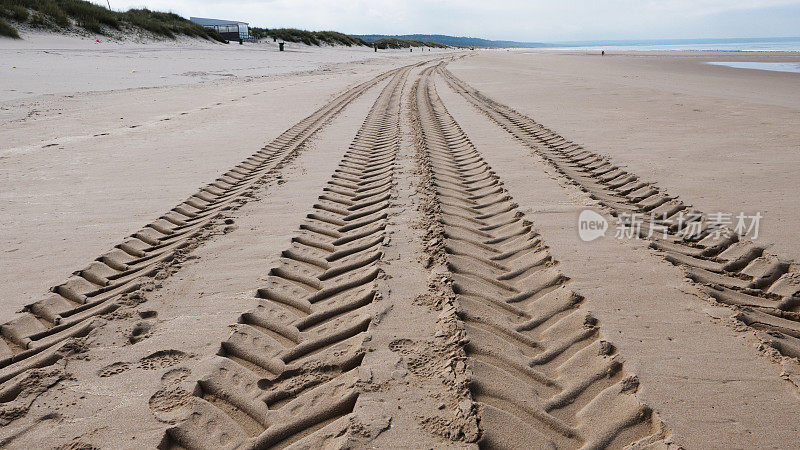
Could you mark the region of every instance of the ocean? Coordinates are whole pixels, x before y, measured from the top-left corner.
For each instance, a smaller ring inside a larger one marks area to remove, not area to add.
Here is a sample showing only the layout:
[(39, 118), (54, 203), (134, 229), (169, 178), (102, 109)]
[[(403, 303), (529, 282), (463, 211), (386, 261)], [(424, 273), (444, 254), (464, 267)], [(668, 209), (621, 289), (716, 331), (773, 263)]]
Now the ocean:
[(552, 49), (587, 50), (664, 51), (750, 51), (775, 52), (800, 51), (800, 37), (783, 37), (779, 38), (739, 38), (717, 39), (682, 39), (660, 40), (608, 40), (586, 41), (554, 42), (546, 47)]
[(800, 73), (800, 62), (754, 62), (739, 61), (735, 62), (707, 62), (707, 64), (725, 66), (735, 68), (786, 72), (796, 73)]

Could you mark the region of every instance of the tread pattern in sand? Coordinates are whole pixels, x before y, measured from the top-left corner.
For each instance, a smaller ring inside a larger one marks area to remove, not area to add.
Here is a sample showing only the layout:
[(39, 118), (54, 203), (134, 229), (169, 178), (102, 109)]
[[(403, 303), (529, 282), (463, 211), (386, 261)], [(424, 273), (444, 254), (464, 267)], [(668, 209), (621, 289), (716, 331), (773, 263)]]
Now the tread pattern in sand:
[[(451, 88), (522, 143), (553, 165), (557, 170), (616, 216), (635, 213), (660, 218), (655, 223), (660, 229), (651, 234), (646, 222), (640, 231), (641, 237), (650, 239), (650, 246), (660, 252), (666, 260), (683, 268), (688, 278), (699, 284), (708, 295), (717, 301), (739, 308), (736, 318), (759, 331), (760, 337), (785, 356), (800, 358), (800, 264), (782, 260), (766, 252), (764, 247), (750, 240), (738, 238), (732, 231), (715, 227), (705, 214), (678, 198), (618, 166), (608, 157), (591, 152), (507, 106), (494, 101), (456, 77), (449, 70), (441, 69), (442, 74)], [(668, 231), (666, 238), (663, 233), (665, 227)]]
[(463, 325), (467, 339), (465, 348), (472, 375), (470, 390), (478, 406), (482, 448), (597, 448), (652, 443), (663, 438), (663, 427), (650, 409), (639, 401), (636, 395), (638, 379), (626, 373), (615, 347), (600, 337), (597, 320), (578, 308), (583, 299), (564, 285), (569, 281), (558, 269), (540, 236), (516, 206), (501, 182), (444, 107), (433, 86), (431, 71), (427, 70), (416, 89), (416, 110), (433, 191), (439, 205), (444, 237), (444, 253), (457, 298), (457, 314)]
[(349, 104), (373, 86), (397, 73), (400, 69), (394, 69), (347, 90), (309, 116), (288, 129), (258, 152), (244, 160), (152, 223), (147, 225), (110, 251), (100, 256), (88, 266), (75, 272), (66, 282), (52, 288), (50, 293), (42, 299), (25, 307), (23, 315), (0, 326), (0, 384), (26, 370), (50, 364), (57, 358), (57, 348), (69, 338), (84, 336), (100, 322), (91, 319), (119, 308), (120, 295), (139, 289), (142, 277), (154, 275), (164, 263), (169, 261), (223, 211), (239, 202), (257, 183), (278, 169), (301, 149), (306, 142)]
[(259, 305), (243, 314), (229, 339), (222, 343), (220, 353), (206, 363), (198, 380), (188, 419), (166, 431), (161, 448), (231, 448), (240, 446), (261, 448), (284, 447), (294, 444), (304, 448), (319, 448), (346, 429), (359, 394), (360, 365), (364, 356), (363, 342), (372, 319), (371, 305), (377, 294), (376, 279), (382, 274), (376, 263), (381, 259), (393, 183), (395, 160), (399, 147), (399, 120), (400, 98), (409, 67), (396, 73), (381, 93), (335, 173), (277, 266), (272, 269), (266, 286), (258, 290)]

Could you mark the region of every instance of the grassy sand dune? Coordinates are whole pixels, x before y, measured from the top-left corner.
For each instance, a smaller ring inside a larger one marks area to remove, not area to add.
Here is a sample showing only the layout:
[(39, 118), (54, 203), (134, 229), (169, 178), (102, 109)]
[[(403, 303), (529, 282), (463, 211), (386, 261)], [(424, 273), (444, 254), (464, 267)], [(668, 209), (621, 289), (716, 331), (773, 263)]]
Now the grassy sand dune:
[(123, 12), (113, 11), (101, 6), (82, 0), (0, 0), (0, 35), (19, 38), (18, 32), (15, 26), (24, 24), (33, 28), (46, 29), (57, 31), (69, 30), (75, 27), (84, 29), (92, 33), (105, 34), (135, 30), (145, 31), (161, 37), (174, 38), (178, 35), (183, 35), (224, 42), (223, 38), (215, 31), (204, 28), (174, 13), (159, 12), (146, 9), (133, 9)]
[(325, 44), (330, 45), (357, 46), (364, 46), (369, 45), (366, 41), (343, 33), (332, 31), (312, 31), (290, 28), (278, 28), (272, 29), (266, 28), (250, 27), (250, 34), (257, 38), (274, 38), (286, 42), (301, 43), (318, 46)]
[(371, 44), (376, 46), (380, 49), (394, 49), (416, 47), (446, 48), (449, 46), (434, 42), (429, 42), (396, 38), (385, 38), (372, 42)]
[(368, 41), (356, 36), (349, 35), (333, 31), (310, 31), (291, 28), (268, 29), (255, 27), (251, 29), (251, 34), (258, 38), (273, 38), (287, 42), (301, 43), (318, 46), (325, 44), (330, 45), (359, 46), (376, 46), (381, 49), (395, 49), (415, 47), (448, 48), (448, 46), (440, 43), (396, 38), (386, 38), (373, 41)]
[[(21, 38), (17, 29), (21, 26), (56, 31), (67, 31), (76, 28), (103, 35), (136, 31), (146, 31), (156, 36), (173, 39), (180, 35), (226, 42), (216, 31), (202, 27), (174, 13), (153, 11), (146, 9), (133, 9), (123, 12), (114, 11), (102, 6), (83, 0), (0, 0), (0, 35), (17, 39)], [(274, 38), (282, 41), (309, 45), (376, 46), (381, 49), (394, 49), (425, 46), (439, 48), (447, 48), (447, 46), (439, 43), (393, 38), (380, 39), (374, 42), (369, 42), (357, 37), (334, 31), (311, 31), (292, 28), (267, 28), (251, 27), (251, 35), (257, 38)]]

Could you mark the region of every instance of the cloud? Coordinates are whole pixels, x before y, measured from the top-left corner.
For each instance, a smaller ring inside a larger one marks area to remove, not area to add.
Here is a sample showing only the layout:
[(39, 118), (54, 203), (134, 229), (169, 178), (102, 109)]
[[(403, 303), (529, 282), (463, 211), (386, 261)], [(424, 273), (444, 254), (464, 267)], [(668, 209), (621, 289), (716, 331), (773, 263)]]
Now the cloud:
[[(309, 0), (237, 0), (222, 2), (206, 0), (110, 0), (114, 9), (145, 7), (156, 10), (171, 10), (186, 17), (197, 16), (242, 20), (261, 27), (293, 27), (317, 30), (334, 30), (352, 33), (402, 34), (413, 33), (436, 33), (502, 39), (536, 41), (552, 41), (598, 39), (624, 39), (755, 36), (788, 36), (800, 34), (796, 27), (800, 20), (800, 0), (674, 0), (666, 1), (644, 0), (574, 0), (570, 1), (534, 0), (507, 0), (503, 1), (469, 0), (407, 1), (385, 0), (315, 1)], [(748, 16), (759, 19), (746, 22), (741, 19)], [(92, 0), (99, 4), (105, 4), (105, 0)]]

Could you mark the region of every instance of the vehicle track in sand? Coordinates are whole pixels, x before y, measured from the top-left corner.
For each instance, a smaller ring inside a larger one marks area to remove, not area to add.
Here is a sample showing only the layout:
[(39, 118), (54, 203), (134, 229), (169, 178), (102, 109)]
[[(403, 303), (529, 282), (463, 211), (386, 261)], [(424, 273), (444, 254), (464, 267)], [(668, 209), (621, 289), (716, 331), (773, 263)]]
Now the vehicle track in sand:
[(289, 446), (318, 447), (339, 436), (350, 426), (349, 416), (353, 412), (364, 382), (360, 366), (365, 355), (364, 340), (373, 318), (372, 303), (378, 294), (377, 283), (382, 271), (376, 266), (382, 257), (395, 171), (395, 159), (400, 148), (400, 110), (403, 87), (411, 66), (396, 72), (380, 94), (327, 186), (276, 267), (271, 269), (267, 284), (258, 290), (259, 305), (242, 315), (232, 335), (222, 343), (218, 355), (206, 359), (182, 385), (193, 395), (188, 401), (180, 401), (178, 424), (166, 430), (160, 448), (260, 448)]
[(424, 70), (422, 79), (413, 87), (423, 169), (428, 175), (430, 195), (435, 199), (434, 216), (440, 225), (441, 257), (450, 275), (456, 300), (455, 310), (465, 342), (466, 363), (470, 372), (469, 388), (478, 409), (481, 446), (487, 448), (577, 447), (588, 448), (619, 447), (636, 443), (643, 445), (665, 440), (665, 428), (652, 411), (637, 399), (638, 379), (626, 373), (614, 346), (602, 339), (596, 319), (578, 308), (583, 298), (565, 286), (569, 279), (559, 272), (542, 239), (514, 203), (501, 182), (447, 111), (434, 89), (433, 68)]
[(204, 229), (213, 224), (225, 210), (243, 204), (253, 188), (273, 175), (297, 154), (312, 137), (352, 102), (372, 87), (405, 69), (399, 68), (381, 74), (344, 92), (306, 118), (291, 127), (259, 151), (225, 173), (152, 223), (147, 225), (110, 251), (100, 256), (88, 266), (75, 272), (66, 282), (52, 288), (46, 297), (25, 307), (22, 315), (0, 326), (0, 385), (30, 369), (50, 365), (59, 359), (69, 338), (85, 336), (104, 321), (96, 316), (114, 311), (125, 301), (124, 294), (136, 291), (146, 281), (177, 256), (190, 250), (192, 243), (199, 239)]
[[(641, 238), (650, 239), (650, 247), (658, 251), (668, 261), (683, 268), (687, 277), (701, 286), (702, 290), (716, 301), (739, 309), (735, 318), (755, 329), (760, 339), (785, 356), (795, 358), (800, 357), (800, 264), (783, 260), (765, 251), (765, 247), (747, 239), (739, 239), (734, 232), (713, 225), (706, 214), (648, 182), (614, 164), (610, 158), (589, 151), (507, 106), (493, 100), (470, 86), (442, 66), (440, 70), (450, 88), (526, 146), (553, 165), (555, 169), (617, 217), (629, 217), (633, 214), (657, 217), (652, 235), (646, 220), (638, 232)], [(669, 231), (664, 237), (663, 228)]]

